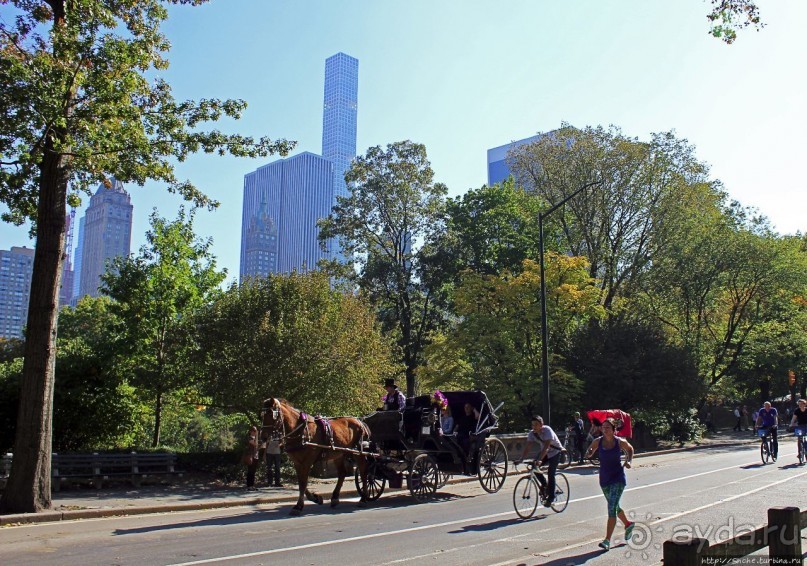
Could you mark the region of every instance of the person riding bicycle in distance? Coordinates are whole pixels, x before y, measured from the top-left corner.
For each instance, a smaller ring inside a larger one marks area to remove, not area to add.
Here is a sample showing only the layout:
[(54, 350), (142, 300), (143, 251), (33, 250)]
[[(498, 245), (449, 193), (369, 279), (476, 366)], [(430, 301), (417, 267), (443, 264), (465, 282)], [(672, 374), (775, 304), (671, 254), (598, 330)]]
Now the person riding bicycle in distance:
[[(798, 407), (793, 412), (790, 427), (798, 427), (807, 430), (807, 400), (803, 399), (798, 399)], [(801, 443), (799, 443), (798, 448), (799, 452), (801, 449)]]
[(536, 468), (535, 473), (538, 480), (547, 495), (542, 505), (549, 507), (554, 500), (556, 481), (555, 477), (560, 457), (562, 446), (557, 435), (549, 426), (545, 425), (541, 416), (532, 416), (531, 421), (531, 429), (527, 436), (527, 440), (518, 463), (524, 459), (533, 446), (538, 445), (539, 452), (536, 461), (541, 465), (548, 464), (548, 484), (542, 473)]
[(755, 425), (756, 429), (762, 428), (767, 430), (771, 437), (771, 457), (776, 461), (778, 454), (778, 440), (777, 436), (778, 426), (778, 410), (772, 407), (770, 402), (766, 401), (760, 410)]

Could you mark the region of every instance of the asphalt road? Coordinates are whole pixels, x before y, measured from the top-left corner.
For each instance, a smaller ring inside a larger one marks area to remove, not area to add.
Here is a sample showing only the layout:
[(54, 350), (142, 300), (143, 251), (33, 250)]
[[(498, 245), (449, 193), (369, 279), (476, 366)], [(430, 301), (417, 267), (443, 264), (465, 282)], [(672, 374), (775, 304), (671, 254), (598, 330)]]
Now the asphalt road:
[(404, 491), (388, 492), (367, 508), (358, 508), (354, 500), (345, 500), (335, 509), (308, 504), (302, 517), (288, 517), (291, 504), (286, 504), (38, 524), (0, 529), (0, 564), (118, 565), (187, 564), (379, 565), (384, 564), (496, 565), (513, 564), (643, 564), (660, 562), (662, 541), (688, 532), (717, 542), (764, 524), (769, 506), (796, 506), (807, 510), (807, 466), (798, 467), (792, 440), (781, 443), (779, 463), (761, 466), (756, 445), (716, 448), (653, 456), (635, 460), (622, 502), (629, 515), (640, 523), (630, 544), (624, 544), (622, 526), (617, 527), (611, 551), (605, 554), (596, 547), (604, 532), (606, 509), (593, 467), (573, 468), (566, 473), (571, 485), (571, 503), (561, 515), (542, 508), (532, 520), (519, 520), (512, 508), (512, 493), (517, 478), (510, 476), (498, 495), (485, 494), (477, 483), (449, 484), (432, 503), (418, 504)]

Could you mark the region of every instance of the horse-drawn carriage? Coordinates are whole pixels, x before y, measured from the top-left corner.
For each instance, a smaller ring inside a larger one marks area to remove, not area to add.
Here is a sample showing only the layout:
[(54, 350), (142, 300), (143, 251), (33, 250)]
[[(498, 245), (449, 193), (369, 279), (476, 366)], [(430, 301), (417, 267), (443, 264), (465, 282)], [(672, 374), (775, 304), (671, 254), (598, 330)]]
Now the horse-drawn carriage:
[[(481, 391), (460, 391), (441, 394), (457, 419), (471, 420), (455, 435), (440, 429), (438, 409), (429, 395), (407, 399), (405, 411), (378, 411), (363, 418), (371, 433), (364, 446), (367, 460), (365, 480), (357, 469), (354, 478), (357, 490), (371, 501), (381, 496), (387, 484), (391, 487), (401, 487), (404, 479), (411, 494), (418, 500), (428, 499), (454, 475), (477, 476), (482, 488), (489, 493), (496, 493), (502, 486), (506, 477), (508, 460), (505, 445), (498, 439), (489, 436), (496, 429), (498, 418), (485, 393)], [(471, 406), (466, 416), (466, 405)]]
[(355, 481), (360, 497), (360, 506), (381, 496), (387, 483), (400, 486), (404, 476), (411, 494), (418, 500), (427, 499), (446, 483), (452, 474), (477, 475), (484, 491), (493, 493), (499, 490), (505, 481), (507, 470), (507, 456), (504, 444), (489, 435), (497, 426), (498, 417), (483, 391), (462, 391), (443, 394), (447, 404), (456, 415), (461, 415), (469, 404), (472, 421), (464, 421), (463, 434), (441, 434), (437, 409), (428, 395), (407, 399), (405, 411), (379, 411), (361, 419), (353, 417), (327, 418), (309, 415), (279, 398), (268, 398), (263, 403), (261, 437), (264, 442), (271, 437), (278, 438), (297, 471), (299, 497), (292, 511), (293, 515), (302, 512), (305, 498), (323, 504), (323, 498), (308, 489), (308, 478), (313, 463), (322, 459), (331, 461), (337, 470), (338, 478), (331, 497), (331, 506), (338, 506), (340, 490), (347, 473), (346, 459), (355, 459)]

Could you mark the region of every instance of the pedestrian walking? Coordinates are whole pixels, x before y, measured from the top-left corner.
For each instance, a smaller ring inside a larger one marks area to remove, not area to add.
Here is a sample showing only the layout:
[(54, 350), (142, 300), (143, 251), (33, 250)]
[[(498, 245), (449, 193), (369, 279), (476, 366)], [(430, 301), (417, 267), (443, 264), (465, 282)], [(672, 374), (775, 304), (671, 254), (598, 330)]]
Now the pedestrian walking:
[(266, 462), (267, 485), (277, 487), (283, 487), (281, 481), (281, 449), (279, 440), (273, 437), (267, 441), (266, 446), (265, 458)]
[(575, 437), (576, 446), (579, 458), (578, 463), (582, 465), (584, 463), (584, 459), (586, 438), (586, 434), (583, 421), (579, 412), (575, 412), (573, 425)]
[(750, 429), (749, 414), (747, 406), (743, 404), (741, 411), (742, 423), (744, 431), (749, 431)]
[[(609, 550), (617, 517), (622, 522), (625, 528), (625, 538), (626, 542), (630, 541), (635, 524), (629, 521), (624, 511), (620, 506), (620, 500), (626, 486), (625, 468), (630, 468), (634, 452), (632, 445), (623, 438), (615, 436), (616, 424), (615, 419), (609, 418), (602, 423), (601, 428), (603, 435), (595, 440), (589, 448), (585, 458), (590, 458), (594, 452), (598, 452), (600, 462), (599, 477), (599, 483), (607, 502), (608, 512), (608, 517), (606, 525), (606, 537), (597, 545), (605, 551)], [(622, 449), (626, 454), (624, 465), (620, 462), (620, 458)]]
[(247, 466), (247, 481), (246, 486), (247, 490), (255, 490), (255, 477), (259, 461), (259, 454), (258, 431), (256, 426), (251, 426), (245, 440), (244, 451), (242, 455), (242, 463)]
[(713, 423), (713, 418), (711, 410), (707, 410), (707, 412), (705, 418), (705, 424), (707, 432), (711, 432), (715, 433), (717, 431), (716, 430)]
[(742, 429), (741, 424), (742, 426), (742, 420), (741, 411), (739, 406), (737, 406), (734, 411), (734, 415), (737, 420), (735, 425), (732, 430), (735, 431), (741, 431)]

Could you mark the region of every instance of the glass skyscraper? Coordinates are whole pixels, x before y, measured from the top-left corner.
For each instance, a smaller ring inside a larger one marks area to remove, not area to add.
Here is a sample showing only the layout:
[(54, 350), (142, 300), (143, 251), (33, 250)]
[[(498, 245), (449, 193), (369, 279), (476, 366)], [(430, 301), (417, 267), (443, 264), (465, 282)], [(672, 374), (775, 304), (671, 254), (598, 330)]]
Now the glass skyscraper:
[(324, 252), (321, 248), (318, 239), (317, 221), (327, 216), (336, 202), (336, 195), (347, 195), (344, 175), (356, 153), (358, 72), (358, 60), (343, 53), (339, 53), (326, 60), (324, 99), (322, 156), (307, 152), (262, 166), (244, 177), (240, 273), (240, 279), (265, 276), (271, 273), (284, 273), (316, 269), (320, 259), (341, 257), (336, 240), (328, 241)]
[(35, 250), (27, 247), (11, 247), (11, 250), (0, 250), (0, 338), (23, 338), (22, 330), (27, 321), (28, 308)]
[(347, 191), (344, 176), (356, 154), (357, 123), (358, 71), (358, 60), (343, 53), (337, 53), (326, 60), (325, 75), (322, 150), (322, 156), (334, 163), (335, 191), (337, 196), (347, 196)]
[(542, 138), (544, 134), (538, 134), (538, 135), (509, 143), (498, 147), (492, 148), (487, 151), (488, 187), (505, 180), (510, 176), (511, 172), (507, 160), (507, 155), (510, 150), (519, 146), (531, 143), (537, 141)]

